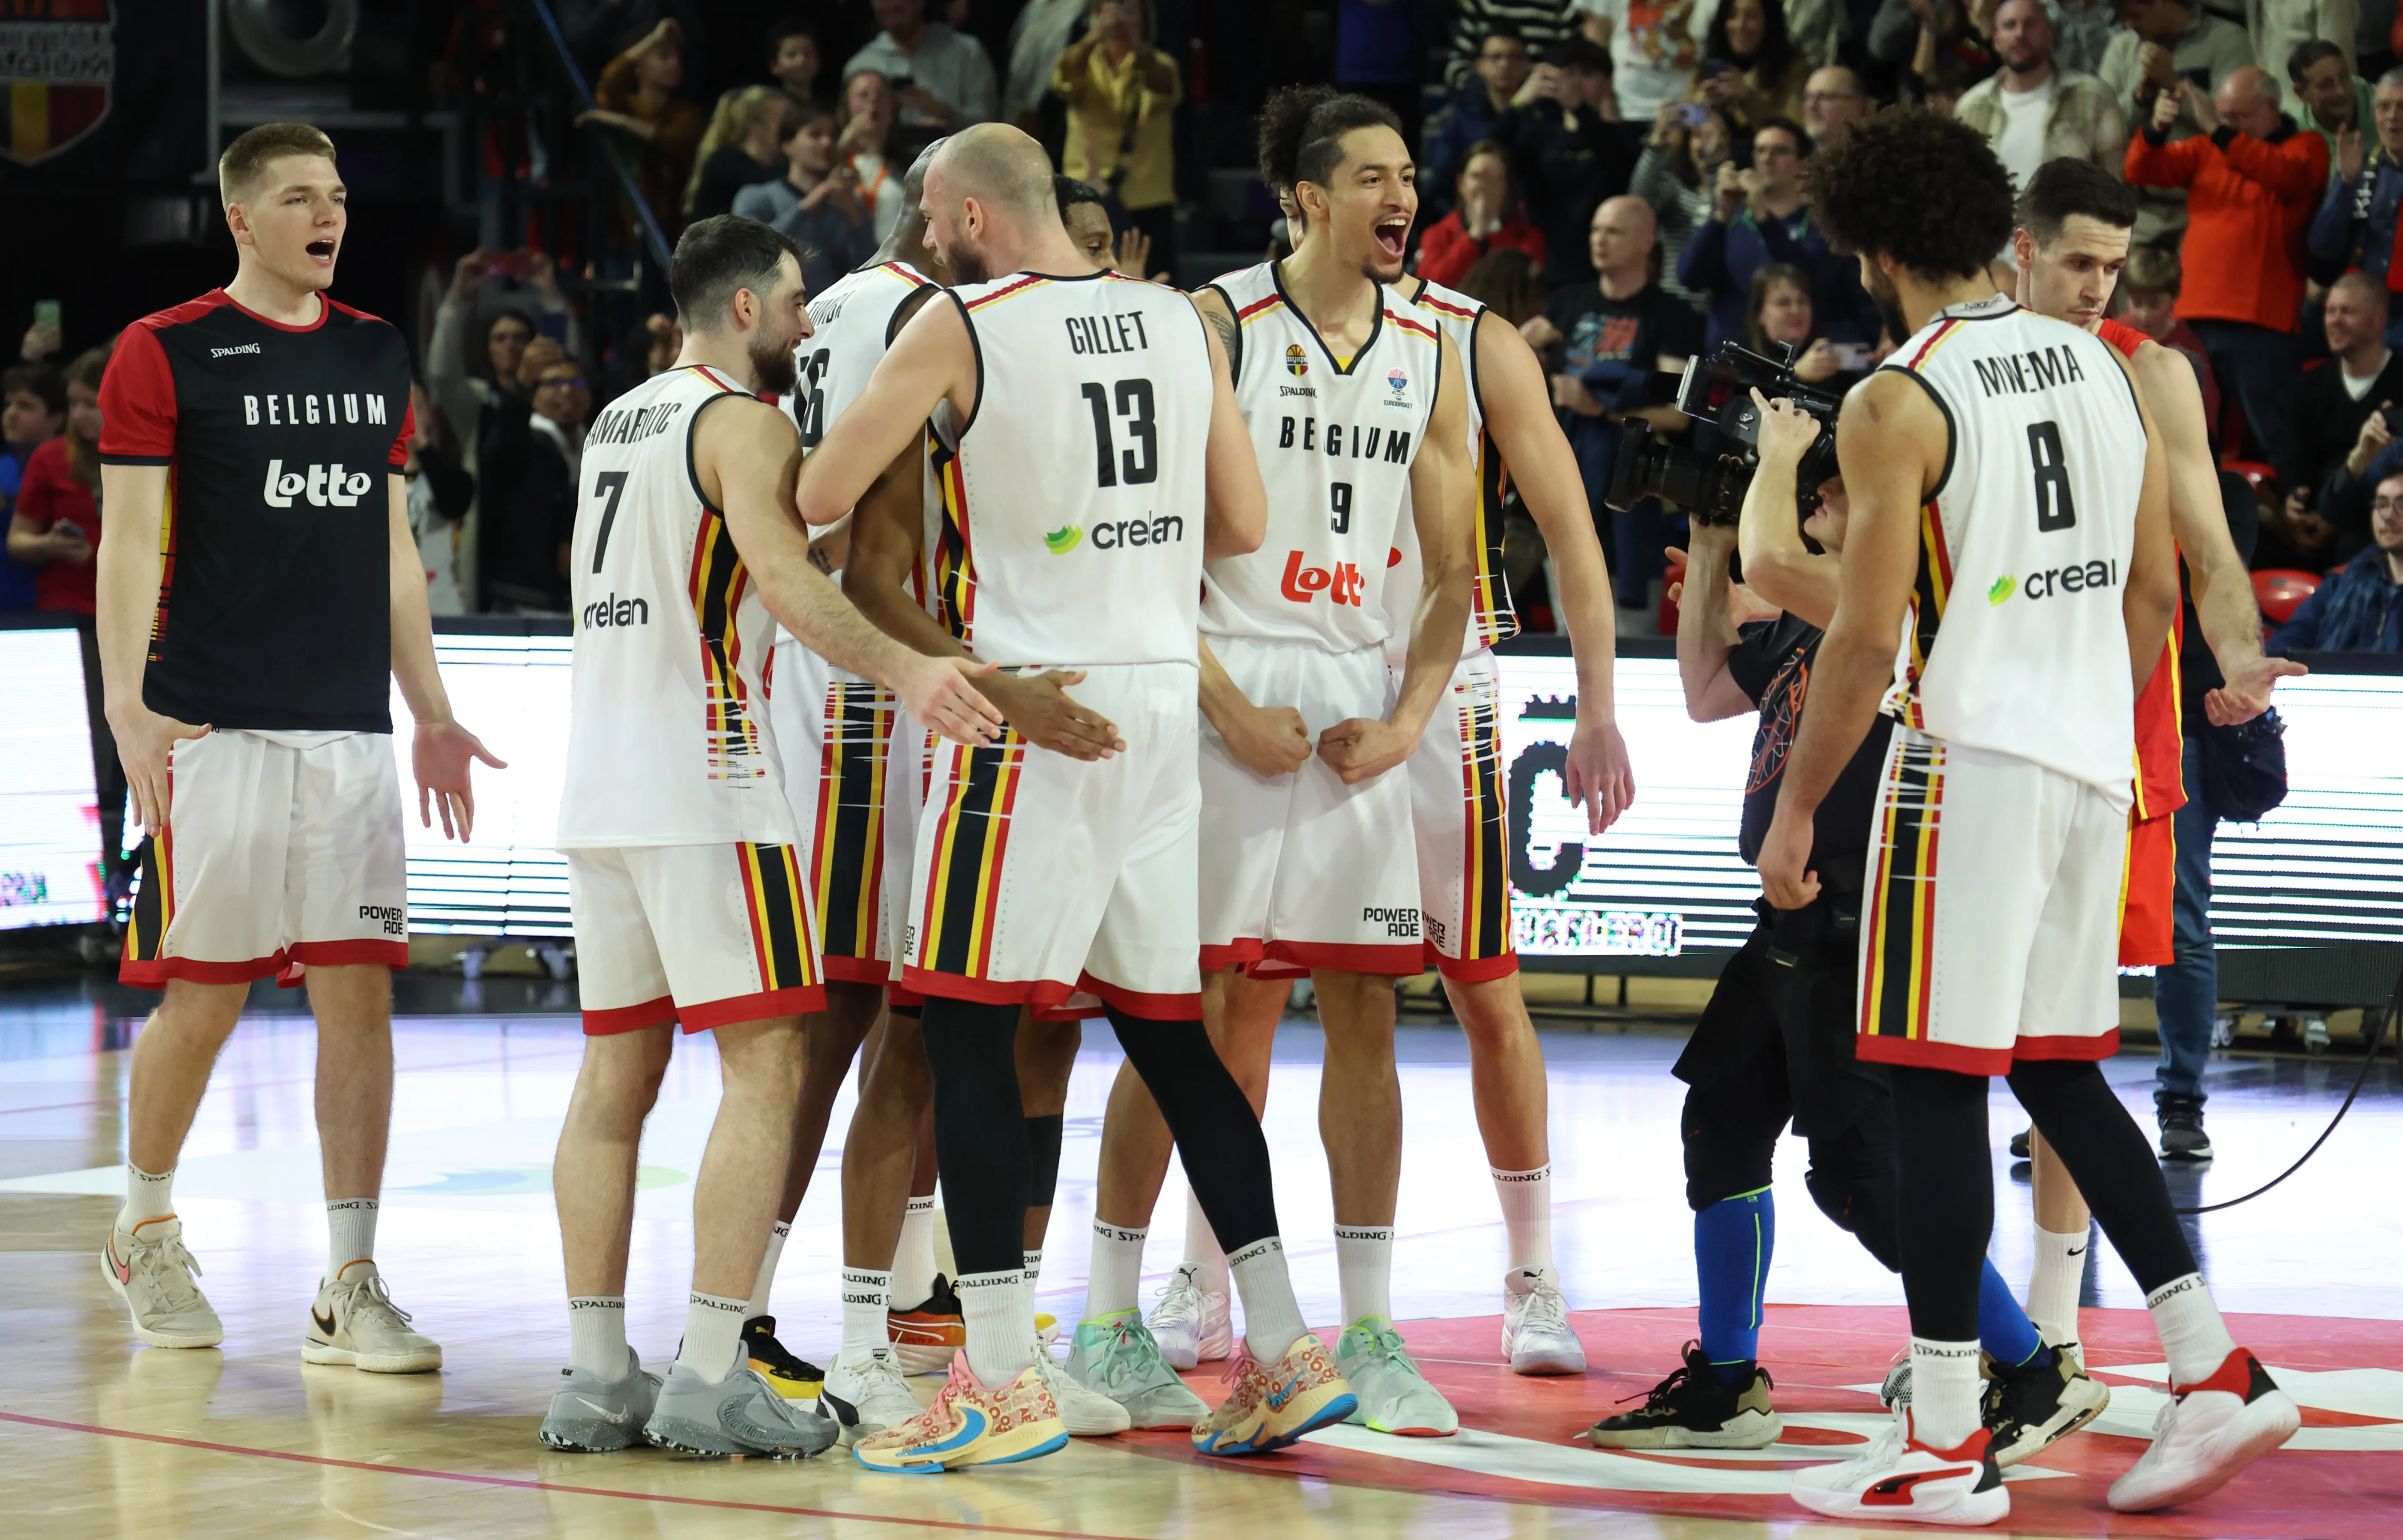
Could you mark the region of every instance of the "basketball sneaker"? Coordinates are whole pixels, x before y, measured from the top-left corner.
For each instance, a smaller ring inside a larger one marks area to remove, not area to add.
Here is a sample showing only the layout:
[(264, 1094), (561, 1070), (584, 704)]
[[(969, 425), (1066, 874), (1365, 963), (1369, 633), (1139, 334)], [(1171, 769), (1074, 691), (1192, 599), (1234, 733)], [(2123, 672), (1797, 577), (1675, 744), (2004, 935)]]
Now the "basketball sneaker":
[(112, 1228), (100, 1259), (104, 1280), (128, 1307), (135, 1337), (146, 1345), (174, 1350), (215, 1347), (222, 1341), (223, 1325), (193, 1280), (201, 1269), (181, 1242), (181, 1221), (172, 1215), (138, 1223), (132, 1234)]
[(847, 1445), (908, 1422), (923, 1409), (910, 1389), (894, 1350), (889, 1344), (878, 1347), (867, 1359), (854, 1362), (839, 1358), (825, 1379), (819, 1400), (841, 1423), (841, 1441)]
[(2091, 1422), (2110, 1403), (2109, 1388), (2089, 1376), (2068, 1348), (2057, 1348), (2054, 1364), (2041, 1367), (2013, 1367), (1987, 1358), (1981, 1418), (1989, 1432), (1997, 1467), (2007, 1469), (2044, 1450)]
[(787, 1401), (762, 1375), (749, 1368), (745, 1350), (739, 1344), (726, 1379), (712, 1384), (688, 1367), (675, 1364), (660, 1386), (652, 1411), (643, 1427), (643, 1436), (653, 1444), (690, 1454), (715, 1456), (762, 1454), (775, 1459), (813, 1456), (840, 1440), (840, 1427), (834, 1417), (806, 1402)]
[(1191, 1370), (1203, 1361), (1224, 1360), (1234, 1349), (1229, 1295), (1225, 1291), (1201, 1287), (1198, 1266), (1188, 1263), (1178, 1266), (1146, 1323), (1166, 1364), (1178, 1370)]
[(2141, 1512), (2185, 1504), (2215, 1491), (2254, 1461), (2285, 1443), (2300, 1426), (2299, 1407), (2274, 1382), (2254, 1356), (2240, 1347), (2206, 1380), (2190, 1387), (2174, 1387), (2156, 1420), (2152, 1442), (2133, 1466), (2110, 1486), (2107, 1502), (2118, 1512)]
[(1211, 1409), (1166, 1364), (1157, 1343), (1134, 1309), (1078, 1325), (1065, 1369), (1068, 1377), (1124, 1408), (1133, 1429), (1193, 1428)]
[(1695, 1340), (1686, 1343), (1684, 1366), (1655, 1385), (1636, 1410), (1608, 1417), (1588, 1429), (1587, 1439), (1598, 1449), (1665, 1450), (1692, 1448), (1757, 1450), (1777, 1442), (1784, 1427), (1769, 1398), (1774, 1380), (1755, 1364), (1741, 1389), (1725, 1383)]
[(1912, 1413), (1907, 1407), (1896, 1410), (1891, 1423), (1854, 1459), (1799, 1470), (1791, 1479), (1790, 1493), (1799, 1505), (1824, 1516), (1884, 1523), (1903, 1521), (1960, 1526), (1992, 1525), (2009, 1516), (2010, 1500), (1992, 1453), (1988, 1430), (1979, 1426), (1954, 1450), (1937, 1450), (1912, 1436)]
[(1564, 1298), (1549, 1268), (1516, 1269), (1506, 1277), (1502, 1351), (1513, 1372), (1527, 1376), (1578, 1375), (1586, 1372), (1587, 1363), (1582, 1346), (1568, 1320)]
[(1192, 1428), (1192, 1442), (1202, 1453), (1230, 1456), (1261, 1454), (1292, 1445), (1310, 1432), (1349, 1418), (1359, 1403), (1333, 1356), (1314, 1333), (1304, 1333), (1275, 1364), (1262, 1366), (1242, 1343), (1228, 1363), (1229, 1396)]
[(1389, 1320), (1371, 1316), (1353, 1325), (1340, 1335), (1335, 1353), (1337, 1364), (1354, 1390), (1358, 1405), (1345, 1421), (1379, 1432), (1409, 1436), (1449, 1436), (1458, 1432), (1458, 1416), (1445, 1398), (1427, 1381), (1407, 1352), (1402, 1339)]
[(350, 1367), (372, 1373), (418, 1373), (440, 1368), (443, 1350), (433, 1339), (409, 1327), (410, 1314), (394, 1305), (375, 1263), (362, 1260), (347, 1263), (336, 1278), (323, 1283), (311, 1310), (310, 1326), (304, 1337), (302, 1358), (308, 1364)]
[(874, 1470), (904, 1474), (931, 1474), (970, 1466), (1013, 1463), (1052, 1453), (1067, 1444), (1070, 1434), (1037, 1367), (1030, 1367), (999, 1390), (988, 1389), (976, 1378), (964, 1353), (953, 1356), (946, 1381), (928, 1407), (912, 1419), (854, 1443), (854, 1459)]
[(888, 1309), (888, 1332), (902, 1368), (909, 1374), (937, 1373), (947, 1369), (966, 1341), (961, 1304), (951, 1283), (943, 1274), (936, 1274), (928, 1299), (910, 1310)]
[(1088, 1387), (1067, 1373), (1047, 1349), (1037, 1346), (1035, 1367), (1057, 1407), (1064, 1425), (1074, 1437), (1109, 1436), (1129, 1430), (1132, 1423), (1128, 1410), (1112, 1398)]
[(571, 1452), (613, 1452), (646, 1443), (643, 1431), (654, 1409), (661, 1383), (660, 1376), (643, 1369), (638, 1355), (629, 1346), (627, 1373), (617, 1381), (605, 1380), (591, 1372), (571, 1367), (561, 1369), (561, 1380), (538, 1432), (541, 1441), (551, 1448)]
[(785, 1349), (774, 1334), (775, 1317), (764, 1315), (746, 1320), (741, 1336), (746, 1349), (749, 1367), (761, 1375), (779, 1394), (788, 1399), (816, 1398), (826, 1375), (822, 1369)]

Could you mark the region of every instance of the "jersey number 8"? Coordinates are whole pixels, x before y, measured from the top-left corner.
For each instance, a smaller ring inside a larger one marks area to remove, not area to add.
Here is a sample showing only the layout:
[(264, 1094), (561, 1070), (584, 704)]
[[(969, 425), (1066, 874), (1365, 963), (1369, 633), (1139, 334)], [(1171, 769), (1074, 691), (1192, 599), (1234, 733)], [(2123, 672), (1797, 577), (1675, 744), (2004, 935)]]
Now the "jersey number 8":
[(2072, 527), (2077, 523), (2064, 452), (2057, 423), (2049, 421), (2029, 424), (2027, 432), (2034, 469), (2036, 522), (2039, 533), (2049, 533)]

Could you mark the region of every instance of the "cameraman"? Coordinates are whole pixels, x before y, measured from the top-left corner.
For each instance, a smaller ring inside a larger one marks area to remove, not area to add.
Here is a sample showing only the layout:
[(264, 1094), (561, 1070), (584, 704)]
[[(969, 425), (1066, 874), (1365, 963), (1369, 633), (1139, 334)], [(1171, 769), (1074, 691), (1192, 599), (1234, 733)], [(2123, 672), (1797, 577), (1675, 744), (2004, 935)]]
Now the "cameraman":
[[(1854, 1056), (1859, 890), (1888, 728), (1882, 717), (1817, 811), (1811, 863), (1824, 885), (1808, 908), (1779, 911), (1761, 900), (1757, 928), (1727, 964), (1674, 1074), (1690, 1087), (1680, 1119), (1700, 1289), (1700, 1339), (1638, 1410), (1604, 1420), (1587, 1436), (1602, 1448), (1763, 1448), (1783, 1427), (1769, 1401), (1770, 1377), (1755, 1362), (1775, 1229), (1771, 1159), (1788, 1118), (1811, 1148), (1807, 1185), (1821, 1209), (1890, 1270), (1898, 1269), (1891, 1097), (1883, 1070)], [(1833, 616), (1847, 511), (1841, 479), (1826, 479), (1807, 518), (1796, 507), (1799, 469), (1822, 425), (1799, 407), (1756, 393), (1758, 464), (1734, 526), (1694, 519), (1676, 648), (1689, 715), (1711, 722), (1758, 710), (1738, 846), (1755, 862), (1774, 812), (1781, 773), (1799, 724), (1824, 625)], [(1980, 1335), (1997, 1375), (1984, 1409), (2000, 1465), (2027, 1458), (2088, 1421), (2107, 1398), (2101, 1387), (2046, 1349), (1991, 1265), (1981, 1297)], [(1738, 554), (1753, 595), (1778, 610), (1773, 618), (1738, 624), (1729, 557)]]

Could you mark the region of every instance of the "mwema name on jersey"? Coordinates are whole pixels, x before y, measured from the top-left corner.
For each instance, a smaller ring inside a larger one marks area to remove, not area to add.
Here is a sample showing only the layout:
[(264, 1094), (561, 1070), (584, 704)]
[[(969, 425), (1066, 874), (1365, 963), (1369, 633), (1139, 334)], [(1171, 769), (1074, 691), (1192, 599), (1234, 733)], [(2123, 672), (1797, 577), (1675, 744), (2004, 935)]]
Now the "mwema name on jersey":
[(2064, 347), (2047, 347), (1971, 360), (1985, 396), (2029, 394), (2071, 383), (2082, 383), (2087, 379), (2072, 349)]

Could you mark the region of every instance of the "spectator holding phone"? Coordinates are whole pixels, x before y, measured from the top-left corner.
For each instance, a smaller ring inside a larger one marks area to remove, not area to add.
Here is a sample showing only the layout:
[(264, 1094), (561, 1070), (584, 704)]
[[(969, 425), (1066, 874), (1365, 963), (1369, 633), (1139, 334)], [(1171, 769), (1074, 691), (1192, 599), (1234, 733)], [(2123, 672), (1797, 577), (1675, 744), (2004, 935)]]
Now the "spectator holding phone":
[(1576, 0), (1576, 9), (1584, 14), (1583, 32), (1586, 40), (1608, 49), (1621, 112), (1632, 122), (1649, 121), (1663, 104), (1686, 95), (1692, 69), (1702, 62), (1705, 0)]
[(1153, 265), (1173, 272), (1176, 264), (1174, 213), (1174, 114), (1183, 96), (1176, 61), (1155, 46), (1155, 23), (1149, 0), (1097, 0), (1087, 34), (1062, 54), (1051, 85), (1066, 106), (1066, 134), (1061, 163), (1063, 173), (1114, 194), (1130, 225), (1145, 233)]
[(1522, 175), (1522, 205), (1545, 240), (1548, 271), (1556, 284), (1591, 279), (1586, 261), (1588, 225), (1602, 201), (1626, 191), (1641, 149), (1643, 124), (1620, 122), (1613, 88), (1609, 55), (1583, 38), (1572, 38), (1547, 53), (1523, 83), (1495, 128), (1494, 138), (1509, 150), (1515, 169)]
[(1811, 214), (1803, 184), (1803, 167), (1813, 146), (1803, 130), (1790, 119), (1772, 118), (1757, 126), (1752, 137), (1753, 164), (1743, 169), (1724, 162), (1715, 173), (1713, 209), (1682, 253), (1676, 276), (1685, 287), (1709, 296), (1707, 347), (1743, 334), (1745, 310), (1754, 275), (1764, 264), (1785, 263), (1810, 274), (1816, 324), (1833, 340), (1858, 342), (1875, 341), (1882, 321), (1859, 284), (1857, 259), (1833, 252)]
[(1953, 104), (1974, 84), (1994, 71), (1995, 59), (1961, 0), (1882, 0), (1869, 28), (1868, 49), (1871, 57), (1904, 69), (1907, 98), (1935, 105)]
[(2371, 505), (2370, 543), (2339, 572), (2329, 576), (2267, 643), (2265, 650), (2281, 653), (2314, 650), (2403, 654), (2403, 469), (2378, 482)]
[(1474, 77), (1452, 91), (1448, 103), (1428, 127), (1421, 165), (1422, 219), (1430, 219), (1452, 208), (1453, 187), (1473, 146), (1494, 138), (1501, 120), (1529, 79), (1535, 66), (1528, 46), (1514, 22), (1496, 21), (1486, 35), (1477, 54)]
[(1540, 263), (1545, 256), (1545, 236), (1520, 212), (1518, 192), (1505, 148), (1490, 139), (1471, 146), (1458, 178), (1456, 208), (1424, 232), (1416, 271), (1429, 281), (1456, 287), (1472, 264), (1490, 252), (1504, 249), (1522, 251)]
[(872, 255), (878, 246), (854, 168), (836, 160), (835, 117), (830, 108), (819, 107), (792, 114), (781, 149), (787, 168), (784, 176), (744, 187), (735, 198), (731, 213), (775, 227), (796, 242), (802, 251), (802, 273), (807, 291), (814, 297)]
[(1732, 139), (1724, 117), (1703, 104), (1676, 101), (1661, 104), (1631, 180), (1630, 193), (1646, 201), (1655, 210), (1662, 265), (1661, 287), (1701, 313), (1707, 308), (1709, 295), (1688, 288), (1675, 278), (1685, 249), (1696, 230), (1712, 216), (1718, 167), (1729, 160)]
[(893, 87), (906, 148), (911, 153), (937, 138), (978, 123), (993, 120), (998, 111), (998, 81), (994, 66), (980, 42), (943, 22), (928, 21), (926, 0), (873, 0), (870, 8), (882, 32), (845, 63), (843, 74), (847, 83), (863, 71), (875, 71)]
[[(2194, 0), (2116, 0), (2116, 11), (2123, 30), (2110, 41), (2096, 74), (2116, 98), (2122, 120), (2132, 135), (2152, 121), (2156, 100), (2164, 90), (2175, 95), (2181, 82), (2214, 91), (2232, 72), (2257, 62), (2244, 26), (2208, 13)], [(2186, 198), (2183, 188), (2144, 187), (2133, 239), (2137, 245), (2175, 238), (2186, 228)], [(2163, 137), (2174, 145), (2202, 132), (2187, 98), (2182, 96)]]
[(1740, 136), (1747, 134), (1753, 126), (1771, 118), (1799, 118), (1803, 109), (1802, 96), (1813, 62), (1798, 52), (1788, 35), (1783, 0), (1722, 0), (1705, 33), (1704, 54), (1689, 76), (1685, 95), (1721, 110)]
[[(64, 431), (67, 402), (63, 378), (51, 366), (36, 362), (18, 364), (0, 373), (0, 543), (4, 541), (21, 488), (24, 465), (36, 448)], [(27, 610), (35, 606), (38, 567), (19, 561), (0, 548), (0, 611)]]
[(671, 241), (681, 228), (680, 210), (698, 146), (706, 126), (701, 108), (674, 94), (684, 82), (684, 36), (680, 25), (673, 19), (661, 21), (609, 62), (593, 89), (597, 106), (576, 115), (577, 125), (599, 124), (632, 137), (642, 147), (635, 179), (646, 201)]
[(101, 428), (99, 389), (109, 357), (105, 350), (91, 350), (76, 357), (65, 371), (66, 433), (39, 444), (28, 459), (7, 532), (7, 555), (36, 570), (35, 609), (90, 616), (95, 612), (96, 576), (94, 558), (102, 534), (98, 443)]
[(841, 164), (851, 171), (869, 215), (876, 241), (881, 244), (903, 216), (905, 201), (902, 185), (908, 162), (901, 153), (896, 95), (886, 76), (871, 69), (847, 76), (843, 86), (842, 115), (835, 153)]

